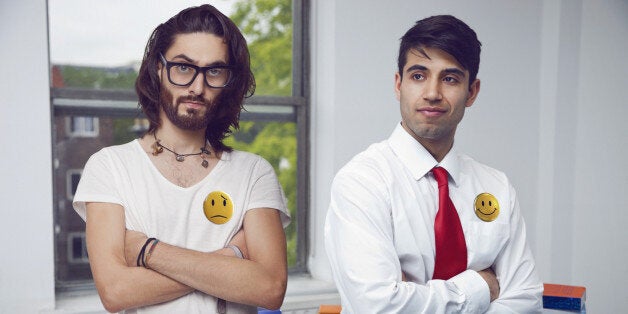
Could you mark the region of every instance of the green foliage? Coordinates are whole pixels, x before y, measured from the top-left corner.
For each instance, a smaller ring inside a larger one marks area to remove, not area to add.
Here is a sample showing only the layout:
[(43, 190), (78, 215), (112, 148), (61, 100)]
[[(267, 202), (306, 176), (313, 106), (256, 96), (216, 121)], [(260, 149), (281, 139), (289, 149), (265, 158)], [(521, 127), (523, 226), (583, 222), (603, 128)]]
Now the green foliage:
[[(251, 58), (251, 66), (257, 83), (256, 95), (292, 96), (292, 0), (240, 0), (235, 5), (235, 11), (230, 17), (243, 33), (247, 40)], [(293, 222), (286, 229), (288, 260), (288, 266), (294, 266), (296, 262), (296, 244), (297, 240), (296, 229), (297, 154), (296, 125), (292, 122), (264, 122), (240, 121), (240, 130), (224, 141), (229, 145), (238, 150), (247, 151), (260, 155), (270, 162), (278, 176), (279, 181), (283, 188), (286, 197)]]
[(235, 12), (231, 15), (231, 19), (242, 31), (247, 39), (251, 57), (252, 70), (255, 76), (257, 85), (256, 95), (290, 96), (292, 91), (292, 4), (291, 0), (257, 0), (255, 1), (238, 1), (235, 5)]
[(134, 118), (114, 118), (113, 121), (113, 145), (118, 145), (130, 142), (139, 136), (131, 131), (134, 124)]
[(257, 154), (265, 158), (273, 167), (283, 188), (293, 222), (285, 230), (288, 243), (288, 262), (290, 266), (294, 265), (296, 261), (296, 222), (297, 159), (296, 123), (291, 122), (262, 122), (242, 121), (240, 130), (225, 140), (225, 143), (237, 150), (246, 151)]
[(72, 87), (96, 89), (133, 89), (137, 74), (131, 67), (106, 68), (71, 66), (60, 66), (61, 71), (65, 87)]

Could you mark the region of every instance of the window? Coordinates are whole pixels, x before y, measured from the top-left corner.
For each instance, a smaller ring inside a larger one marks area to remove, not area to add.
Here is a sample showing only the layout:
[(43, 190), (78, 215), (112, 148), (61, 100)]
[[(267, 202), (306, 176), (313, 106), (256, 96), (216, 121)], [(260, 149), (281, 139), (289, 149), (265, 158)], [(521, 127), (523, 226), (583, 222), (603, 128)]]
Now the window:
[(67, 244), (68, 242), (67, 258), (69, 263), (74, 264), (88, 264), (89, 262), (87, 252), (85, 237), (85, 232), (68, 232), (68, 237)]
[(99, 121), (97, 117), (77, 116), (71, 116), (66, 118), (66, 123), (67, 129), (66, 131), (69, 136), (78, 137), (98, 137), (98, 121)]
[[(145, 132), (148, 125), (137, 105), (137, 98), (133, 87), (147, 38), (154, 27), (187, 6), (200, 5), (203, 1), (182, 4), (173, 1), (159, 0), (157, 4), (150, 0), (127, 2), (86, 2), (78, 0), (57, 0), (48, 2), (51, 58), (51, 90), (54, 119), (53, 123), (55, 258), (57, 288), (87, 287), (92, 285), (85, 247), (84, 223), (73, 210), (71, 202), (83, 167), (89, 156), (103, 147), (129, 142)], [(308, 130), (309, 120), (307, 72), (308, 66), (307, 32), (308, 0), (274, 0), (274, 6), (258, 5), (269, 1), (224, 0), (212, 3), (221, 11), (232, 18), (244, 33), (251, 53), (251, 62), (257, 85), (255, 95), (246, 100), (240, 123), (240, 130), (227, 139), (227, 144), (238, 150), (245, 150), (261, 155), (273, 165), (285, 192), (293, 220), (287, 230), (289, 267), (292, 273), (306, 270), (306, 221), (309, 189), (308, 184)], [(135, 19), (139, 11), (144, 17), (140, 26)], [(145, 11), (148, 6), (162, 9)], [(127, 25), (139, 25), (132, 28)]]
[(81, 169), (71, 169), (66, 172), (66, 196), (69, 201), (72, 201), (73, 198), (79, 183), (81, 177), (82, 171)]

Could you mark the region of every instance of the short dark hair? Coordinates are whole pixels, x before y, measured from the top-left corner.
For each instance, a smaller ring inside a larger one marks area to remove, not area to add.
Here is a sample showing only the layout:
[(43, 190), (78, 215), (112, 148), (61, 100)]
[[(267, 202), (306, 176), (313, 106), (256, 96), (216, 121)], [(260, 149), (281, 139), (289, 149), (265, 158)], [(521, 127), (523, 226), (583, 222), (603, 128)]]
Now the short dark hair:
[(200, 32), (210, 33), (223, 38), (228, 47), (228, 63), (235, 67), (234, 77), (228, 86), (222, 90), (216, 100), (212, 110), (212, 121), (206, 131), (206, 138), (214, 149), (221, 151), (231, 151), (231, 148), (223, 144), (224, 138), (231, 132), (230, 127), (239, 128), (239, 121), (240, 113), (243, 107), (244, 98), (252, 96), (255, 89), (255, 80), (250, 68), (250, 57), (246, 41), (237, 26), (227, 17), (214, 7), (208, 4), (195, 7), (191, 7), (183, 10), (164, 23), (157, 26), (151, 35), (146, 46), (142, 63), (135, 84), (135, 88), (139, 98), (139, 105), (150, 122), (148, 133), (155, 132), (161, 123), (159, 116), (160, 105), (159, 101), (161, 85), (157, 71), (160, 60), (159, 54), (164, 54), (173, 43), (176, 35)]
[(405, 33), (401, 40), (398, 58), (398, 67), (399, 75), (403, 78), (403, 69), (407, 61), (407, 53), (412, 49), (418, 50), (424, 54), (423, 48), (437, 48), (453, 56), (470, 74), (469, 81), (470, 85), (476, 78), (479, 68), (481, 47), (481, 43), (478, 39), (475, 32), (466, 24), (460, 20), (450, 15), (436, 15), (417, 21), (414, 26)]

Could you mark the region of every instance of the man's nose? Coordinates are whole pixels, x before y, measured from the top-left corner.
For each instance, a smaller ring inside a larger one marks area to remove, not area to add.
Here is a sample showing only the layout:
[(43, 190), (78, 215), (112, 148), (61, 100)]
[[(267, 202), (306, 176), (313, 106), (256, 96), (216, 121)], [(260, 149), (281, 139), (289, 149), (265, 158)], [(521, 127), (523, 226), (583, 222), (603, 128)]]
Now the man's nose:
[(423, 98), (428, 101), (437, 101), (442, 99), (441, 87), (440, 80), (436, 78), (428, 80), (424, 86)]
[(206, 86), (204, 74), (199, 72), (192, 82), (191, 82), (189, 88), (188, 86), (189, 91), (195, 94), (196, 95), (202, 95)]

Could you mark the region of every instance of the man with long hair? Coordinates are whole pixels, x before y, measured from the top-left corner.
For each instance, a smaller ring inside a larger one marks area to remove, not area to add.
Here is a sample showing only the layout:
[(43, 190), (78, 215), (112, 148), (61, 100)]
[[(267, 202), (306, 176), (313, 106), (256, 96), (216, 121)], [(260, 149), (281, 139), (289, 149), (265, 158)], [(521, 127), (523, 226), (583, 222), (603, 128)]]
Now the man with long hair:
[(388, 140), (375, 144), (356, 156), (338, 172), (333, 182), (331, 200), (325, 227), (326, 246), (334, 278), (340, 293), (344, 313), (523, 313), (540, 312), (542, 285), (536, 273), (534, 259), (526, 242), (525, 227), (515, 192), (505, 174), (474, 160), (454, 149), (454, 135), (467, 107), (473, 104), (480, 90), (480, 80), (476, 78), (479, 69), (481, 45), (474, 31), (466, 24), (453, 16), (441, 15), (421, 19), (402, 37), (398, 57), (398, 71), (395, 75), (395, 94), (400, 103), (401, 120)]
[(146, 313), (256, 313), (256, 306), (273, 309), (281, 307), (287, 284), (286, 242), (283, 228), (290, 220), (284, 196), (273, 169), (267, 161), (257, 155), (233, 150), (222, 142), (232, 127), (237, 129), (244, 98), (253, 94), (256, 85), (250, 69), (248, 49), (244, 38), (234, 23), (211, 5), (204, 5), (184, 10), (156, 28), (148, 41), (136, 85), (140, 106), (151, 124), (145, 135), (129, 143), (105, 148), (93, 155), (86, 164), (74, 200), (74, 208), (85, 219), (88, 254), (96, 288), (106, 310)]

